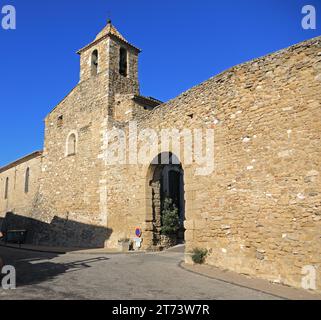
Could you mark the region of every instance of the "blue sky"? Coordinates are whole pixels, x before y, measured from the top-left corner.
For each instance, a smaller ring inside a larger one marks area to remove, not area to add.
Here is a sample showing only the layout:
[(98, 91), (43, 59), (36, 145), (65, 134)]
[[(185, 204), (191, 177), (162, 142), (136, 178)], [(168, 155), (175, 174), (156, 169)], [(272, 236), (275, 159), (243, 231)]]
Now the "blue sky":
[[(272, 52), (321, 34), (321, 0), (149, 0), (11, 0), (0, 0), (0, 7), (6, 4), (15, 5), (17, 12), (17, 29), (13, 31), (0, 30), (0, 91), (1, 95), (0, 106), (1, 110), (0, 129), (0, 166), (36, 150), (42, 149), (44, 128), (43, 119), (68, 92), (79, 82), (79, 58), (75, 52), (93, 40), (95, 36), (106, 24), (106, 20), (110, 17), (117, 28), (129, 41), (143, 50), (140, 59), (140, 78), (142, 94), (155, 97), (164, 101), (171, 99), (193, 86), (232, 66)], [(317, 30), (303, 30), (301, 26), (302, 15), (301, 10), (305, 4), (315, 5), (317, 13)]]

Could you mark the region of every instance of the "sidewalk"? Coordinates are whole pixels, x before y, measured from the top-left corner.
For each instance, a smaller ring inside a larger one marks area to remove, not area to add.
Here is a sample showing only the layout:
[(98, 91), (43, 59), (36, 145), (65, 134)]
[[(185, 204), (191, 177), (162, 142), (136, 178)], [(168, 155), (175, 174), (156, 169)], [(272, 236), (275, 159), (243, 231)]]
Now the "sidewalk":
[(139, 251), (122, 252), (116, 249), (104, 248), (90, 248), (86, 249), (82, 248), (72, 248), (60, 247), (40, 246), (24, 244), (20, 245), (16, 244), (12, 244), (0, 242), (0, 248), (3, 247), (16, 249), (32, 251), (39, 252), (55, 254), (67, 254), (65, 253), (72, 254), (132, 254), (143, 253), (143, 251)]
[(227, 283), (234, 284), (238, 286), (249, 288), (255, 290), (273, 295), (284, 299), (293, 300), (321, 300), (321, 294), (316, 294), (302, 289), (298, 289), (283, 285), (279, 284), (275, 284), (265, 280), (252, 278), (234, 272), (221, 270), (212, 266), (204, 265), (192, 265), (182, 262), (180, 265), (181, 268), (187, 271), (207, 277), (213, 279), (219, 280)]

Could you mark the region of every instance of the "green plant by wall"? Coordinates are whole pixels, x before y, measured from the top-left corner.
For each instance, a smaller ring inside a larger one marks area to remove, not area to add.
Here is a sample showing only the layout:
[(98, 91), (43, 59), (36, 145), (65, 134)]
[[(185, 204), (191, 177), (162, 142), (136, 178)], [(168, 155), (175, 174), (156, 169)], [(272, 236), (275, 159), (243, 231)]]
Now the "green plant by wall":
[(207, 249), (195, 248), (192, 252), (192, 258), (193, 262), (199, 264), (203, 264), (208, 253), (208, 251)]
[(179, 218), (178, 209), (173, 202), (173, 200), (169, 198), (165, 198), (163, 205), (162, 212), (162, 222), (161, 233), (164, 235), (173, 235), (177, 233), (178, 232), (180, 223)]

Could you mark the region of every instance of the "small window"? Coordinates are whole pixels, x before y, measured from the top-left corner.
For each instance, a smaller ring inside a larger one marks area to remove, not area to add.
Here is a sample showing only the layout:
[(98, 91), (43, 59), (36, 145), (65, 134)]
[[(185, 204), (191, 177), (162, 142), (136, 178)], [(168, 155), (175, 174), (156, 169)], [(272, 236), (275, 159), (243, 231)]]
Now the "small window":
[(25, 190), (24, 188), (25, 193), (28, 193), (29, 191), (29, 184), (30, 172), (30, 168), (28, 168), (26, 169), (25, 178)]
[(58, 117), (57, 122), (57, 127), (60, 128), (63, 126), (63, 115), (62, 115)]
[(67, 156), (75, 155), (76, 154), (76, 150), (77, 140), (76, 135), (73, 133), (72, 133), (68, 136), (67, 145), (67, 153), (66, 151)]
[(123, 48), (120, 48), (120, 54), (119, 69), (119, 73), (123, 76), (127, 77), (128, 73), (128, 69), (127, 56), (127, 50)]
[(9, 184), (9, 179), (7, 176), (5, 183), (5, 191), (4, 198), (7, 199), (8, 199)]
[(98, 55), (98, 51), (96, 50), (94, 50), (92, 54), (91, 63), (92, 71), (92, 75), (94, 76), (98, 74), (98, 62), (99, 58)]

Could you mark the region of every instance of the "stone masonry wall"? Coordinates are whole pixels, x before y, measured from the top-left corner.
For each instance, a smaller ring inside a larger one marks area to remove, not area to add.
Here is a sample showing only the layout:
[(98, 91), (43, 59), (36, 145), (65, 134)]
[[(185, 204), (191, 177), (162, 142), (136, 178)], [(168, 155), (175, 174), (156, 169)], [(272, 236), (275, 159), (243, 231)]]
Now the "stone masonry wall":
[[(115, 94), (139, 95), (138, 68), (138, 50), (114, 37), (103, 37), (93, 42), (80, 52), (80, 82), (54, 109), (45, 119), (45, 139), (42, 164), (38, 168), (41, 172), (38, 183), (39, 192), (35, 199), (30, 199), (21, 205), (24, 209), (19, 214), (10, 216), (11, 225), (27, 226), (31, 235), (27, 240), (35, 244), (81, 247), (103, 247), (113, 231), (107, 227), (107, 201), (106, 170), (100, 158), (103, 136), (108, 126), (109, 118), (114, 112)], [(128, 75), (125, 77), (119, 74), (119, 54), (121, 46), (128, 51)], [(76, 136), (76, 153), (71, 155), (67, 154), (68, 138), (71, 134)], [(98, 74), (93, 76), (91, 63), (92, 52), (98, 50)], [(4, 204), (5, 208), (20, 208), (20, 202), (13, 198), (10, 206)], [(15, 168), (10, 171), (18, 170)]]
[[(321, 155), (320, 135), (321, 127), (320, 109), (321, 75), (321, 38), (316, 38), (267, 56), (235, 67), (195, 87), (171, 101), (156, 108), (138, 122), (138, 129), (190, 128), (215, 129), (215, 171), (208, 176), (195, 176), (196, 164), (186, 166), (181, 155), (185, 173), (186, 237), (187, 253), (197, 247), (208, 248), (207, 264), (295, 286), (301, 286), (302, 266), (311, 265), (316, 266), (319, 291), (321, 279), (321, 237), (321, 185), (320, 181)], [(108, 166), (108, 226), (117, 231), (117, 235), (132, 236), (135, 227), (140, 226), (144, 229), (144, 246), (148, 248), (151, 238), (151, 222), (150, 165)], [(112, 238), (110, 243), (116, 243), (116, 238)]]
[[(320, 236), (321, 224), (321, 147), (320, 143), (321, 41), (319, 37), (267, 56), (232, 68), (150, 111), (137, 111), (129, 96), (139, 94), (136, 52), (129, 52), (129, 74), (126, 78), (117, 73), (119, 42), (107, 38), (81, 53), (81, 81), (59, 105), (47, 116), (43, 157), (36, 158), (0, 174), (0, 214), (10, 211), (23, 215), (34, 232), (29, 240), (33, 243), (80, 247), (115, 247), (122, 238), (133, 238), (136, 226), (143, 229), (143, 249), (153, 249), (152, 182), (154, 166), (150, 166), (152, 159), (160, 153), (160, 149), (152, 151), (147, 162), (139, 165), (132, 162), (112, 166), (104, 161), (107, 146), (105, 132), (114, 127), (128, 131), (129, 120), (136, 120), (138, 133), (144, 129), (162, 130), (167, 128), (184, 129), (214, 129), (214, 171), (204, 176), (196, 175), (197, 163), (186, 164), (182, 154), (176, 154), (182, 163), (185, 185), (186, 249), (189, 262), (189, 252), (198, 246), (210, 250), (206, 262), (215, 266), (295, 286), (301, 286), (302, 266), (313, 265), (317, 271), (318, 290), (321, 291), (321, 240)], [(90, 55), (95, 48), (99, 51), (100, 63), (97, 76), (90, 76)], [(31, 188), (28, 195), (23, 195), (23, 174), (28, 164), (31, 169)], [(67, 140), (71, 133), (77, 137), (76, 154), (66, 154)], [(6, 175), (10, 175), (9, 196), (8, 202), (3, 199)], [(130, 149), (136, 144), (127, 140), (126, 154), (128, 159)], [(159, 139), (153, 137), (151, 145), (158, 145)], [(127, 110), (136, 111), (127, 117)], [(137, 143), (138, 150), (142, 146), (140, 139)], [(115, 101), (121, 103), (118, 111)], [(170, 146), (167, 151), (174, 151)]]
[[(102, 120), (107, 117), (108, 109), (108, 96), (107, 92), (108, 82), (105, 71), (90, 79), (82, 82), (48, 115), (45, 121), (46, 126), (45, 133), (44, 158), (42, 168), (42, 175), (40, 183), (40, 192), (41, 196), (33, 212), (33, 217), (37, 220), (50, 224), (57, 219), (61, 222), (59, 234), (52, 239), (47, 233), (39, 232), (38, 243), (48, 243), (52, 245), (83, 247), (103, 247), (108, 234), (105, 222), (107, 213), (100, 207), (100, 183), (102, 170), (101, 161), (97, 158), (100, 151), (101, 140)], [(75, 134), (77, 138), (76, 153), (72, 155), (67, 154), (67, 139), (70, 134)], [(70, 230), (65, 228), (66, 223), (77, 223), (83, 225), (79, 230)], [(105, 228), (105, 236), (94, 237), (95, 228)], [(57, 121), (60, 116), (64, 117), (62, 125)]]
[[(41, 173), (41, 168), (42, 156), (40, 155), (10, 168), (7, 170), (0, 173), (0, 218), (4, 218), (7, 212), (14, 212), (20, 215), (28, 216), (32, 210), (33, 206), (37, 199), (39, 190), (39, 181)], [(27, 167), (29, 170), (29, 189), (27, 193), (25, 191), (25, 180)], [(5, 200), (5, 187), (7, 178), (9, 178), (8, 198)]]
[[(115, 94), (139, 94), (137, 66), (137, 53), (128, 48), (128, 76), (124, 77), (118, 74), (120, 43), (109, 38), (96, 42), (81, 53), (80, 61), (81, 75), (80, 82), (69, 94), (47, 117), (45, 121), (46, 128), (45, 133), (44, 157), (40, 185), (40, 197), (33, 211), (33, 218), (43, 223), (44, 228), (38, 232), (37, 237), (32, 240), (39, 244), (43, 243), (52, 245), (82, 247), (104, 247), (113, 231), (107, 224), (107, 182), (106, 170), (100, 158), (103, 137), (108, 125), (109, 117), (113, 113)], [(70, 155), (66, 152), (69, 134), (74, 134), (77, 138), (76, 154)], [(98, 75), (91, 75), (91, 55), (94, 50), (98, 50)]]

